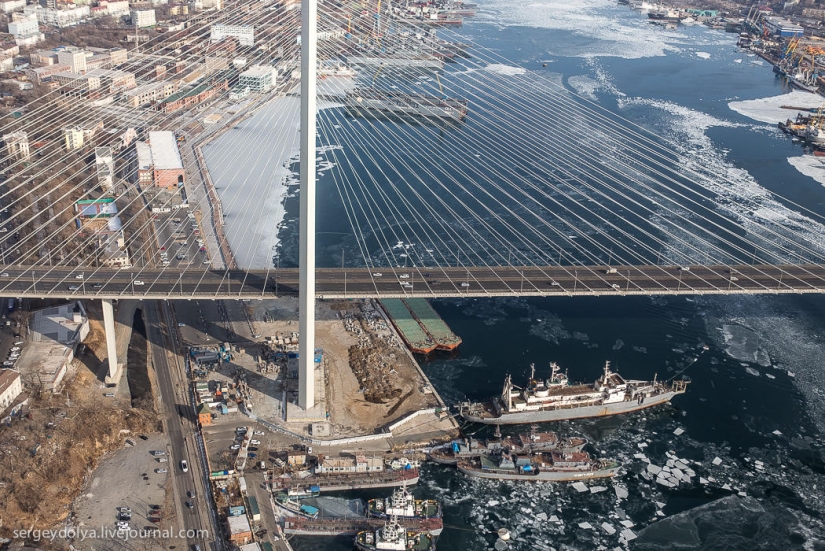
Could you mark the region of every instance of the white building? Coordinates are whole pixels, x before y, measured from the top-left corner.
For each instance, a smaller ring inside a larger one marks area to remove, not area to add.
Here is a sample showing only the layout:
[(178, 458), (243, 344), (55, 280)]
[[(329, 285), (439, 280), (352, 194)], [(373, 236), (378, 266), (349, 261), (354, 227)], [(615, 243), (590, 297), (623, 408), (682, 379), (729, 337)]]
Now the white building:
[(111, 147), (95, 147), (95, 161), (97, 173), (98, 184), (106, 191), (110, 191), (114, 184), (114, 167), (113, 156)]
[(23, 390), (20, 374), (12, 370), (2, 370), (0, 373), (0, 413), (2, 413), (14, 403)]
[(155, 10), (151, 9), (149, 10), (132, 10), (131, 13), (132, 23), (135, 27), (140, 28), (151, 27), (156, 25)]
[(69, 151), (82, 148), (84, 141), (84, 130), (80, 127), (76, 127), (72, 128), (68, 128), (64, 129), (65, 148)]
[(53, 9), (49, 8), (36, 10), (38, 20), (41, 24), (54, 26), (60, 28), (77, 25), (90, 17), (90, 7), (87, 5), (66, 9)]
[(241, 89), (247, 88), (250, 92), (265, 92), (274, 87), (276, 83), (277, 71), (274, 67), (261, 65), (254, 65), (245, 71), (239, 74), (238, 88)]
[(29, 344), (23, 349), (17, 364), (25, 383), (36, 391), (59, 391), (61, 383), (73, 358), (77, 345), (85, 339), (89, 332), (89, 324), (85, 310), (79, 301), (34, 311), (29, 326)]
[(15, 37), (15, 41), (18, 46), (31, 46), (44, 39), (44, 35), (40, 31), (39, 24), (35, 16), (34, 17), (18, 18), (8, 24), (9, 29), (9, 33)]
[(86, 61), (87, 57), (84, 51), (77, 49), (68, 49), (58, 52), (58, 64), (63, 65), (68, 65), (70, 68), (70, 72), (78, 74), (86, 73), (87, 67)]
[(5, 13), (10, 13), (17, 10), (22, 9), (26, 6), (27, 3), (26, 0), (2, 0), (0, 3), (0, 9)]
[(118, 1), (108, 2), (105, 6), (107, 10), (107, 15), (117, 17), (130, 14), (130, 9), (128, 1), (124, 0), (122, 1)]
[(18, 131), (8, 134), (4, 134), (2, 138), (5, 145), (5, 156), (15, 159), (24, 160), (30, 158), (30, 152), (27, 134), (25, 131)]
[(228, 37), (232, 37), (236, 38), (241, 46), (254, 46), (254, 26), (239, 25), (216, 24), (211, 26), (211, 31), (210, 36), (211, 40), (216, 42)]

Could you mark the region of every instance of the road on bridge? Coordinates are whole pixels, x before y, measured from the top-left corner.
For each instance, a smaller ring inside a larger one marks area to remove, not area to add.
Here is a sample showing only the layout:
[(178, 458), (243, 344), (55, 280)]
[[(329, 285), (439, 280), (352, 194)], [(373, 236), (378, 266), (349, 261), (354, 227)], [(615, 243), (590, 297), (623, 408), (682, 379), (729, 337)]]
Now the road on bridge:
[[(376, 268), (318, 269), (316, 273), (316, 295), (320, 298), (396, 297), (415, 296), (435, 297), (535, 295), (545, 296), (630, 294), (647, 295), (657, 294), (806, 293), (825, 291), (825, 265), (780, 265), (693, 266), (689, 267), (649, 265), (645, 266), (524, 266), (449, 268)], [(295, 296), (298, 292), (298, 269), (249, 270), (245, 271), (144, 269), (120, 270), (99, 268), (39, 267), (9, 267), (0, 273), (0, 296), (18, 297), (111, 298), (257, 298), (277, 296)]]

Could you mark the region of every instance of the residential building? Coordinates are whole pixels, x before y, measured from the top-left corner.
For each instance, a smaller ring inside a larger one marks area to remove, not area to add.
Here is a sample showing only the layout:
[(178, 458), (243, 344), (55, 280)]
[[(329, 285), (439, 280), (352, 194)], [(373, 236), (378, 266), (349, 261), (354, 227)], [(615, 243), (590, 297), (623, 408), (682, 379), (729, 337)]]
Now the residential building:
[(177, 89), (177, 83), (166, 81), (161, 81), (142, 85), (128, 91), (124, 94), (125, 101), (132, 107), (140, 107), (149, 104), (155, 103), (175, 93)]
[(27, 4), (26, 0), (2, 0), (0, 3), (0, 10), (4, 13), (10, 13), (17, 10), (22, 10)]
[(201, 427), (210, 426), (212, 425), (212, 414), (210, 409), (207, 404), (201, 403), (198, 407), (198, 421)]
[(79, 127), (68, 128), (64, 129), (65, 148), (69, 151), (82, 148), (84, 141), (84, 132), (82, 128), (78, 126)]
[[(122, 229), (109, 233), (103, 233), (100, 245), (100, 252), (98, 260), (101, 266), (117, 268), (126, 268), (131, 267), (131, 263), (128, 251), (125, 245), (125, 241)], [(114, 227), (118, 227), (120, 223), (120, 219), (116, 217), (111, 219), (109, 225), (110, 229)]]
[(13, 35), (17, 46), (31, 46), (45, 39), (44, 34), (40, 32), (38, 20), (34, 17), (29, 18), (25, 18), (10, 22), (8, 26), (9, 28), (9, 33)]
[(4, 134), (2, 138), (5, 145), (5, 153), (4, 157), (9, 157), (16, 160), (24, 160), (29, 159), (30, 155), (29, 143), (27, 133), (24, 131), (19, 131), (8, 134)]
[(58, 64), (58, 58), (57, 51), (53, 50), (39, 50), (30, 54), (30, 64), (38, 66), (49, 66)]
[(274, 87), (276, 83), (277, 71), (274, 67), (262, 65), (254, 65), (239, 75), (238, 87), (247, 89), (251, 92), (265, 92)]
[(131, 13), (132, 23), (135, 27), (140, 28), (151, 27), (156, 25), (155, 10), (153, 9), (146, 10), (132, 10)]
[(176, 188), (183, 185), (184, 179), (184, 169), (175, 137), (172, 132), (164, 131), (149, 132), (149, 139), (148, 143), (137, 142), (136, 147), (138, 162), (138, 180), (141, 186), (152, 185), (164, 188)]
[(23, 391), (22, 381), (19, 373), (12, 370), (5, 369), (0, 372), (0, 414), (9, 408)]
[(85, 339), (89, 332), (88, 318), (82, 304), (78, 301), (34, 311), (30, 319), (29, 332), (30, 343), (22, 350), (18, 365), (24, 384), (39, 392), (59, 391), (61, 383), (74, 356), (77, 345)]
[(224, 80), (214, 83), (205, 83), (187, 91), (179, 92), (167, 98), (161, 102), (161, 110), (166, 113), (174, 112), (185, 107), (201, 103), (211, 98), (228, 87), (228, 80)]
[(106, 191), (110, 191), (114, 185), (114, 166), (113, 155), (111, 147), (95, 147), (95, 161), (98, 184)]
[(64, 65), (68, 65), (71, 72), (81, 74), (85, 73), (87, 69), (86, 58), (86, 54), (83, 50), (71, 48), (73, 49), (66, 49), (58, 52), (58, 63)]
[(105, 8), (106, 14), (113, 17), (117, 17), (130, 14), (130, 8), (128, 0), (116, 1), (112, 1), (108, 2), (103, 0), (99, 4), (99, 6)]
[(82, 96), (88, 96), (90, 92), (101, 89), (101, 80), (99, 77), (87, 74), (80, 74), (73, 72), (62, 72), (52, 75), (52, 80), (58, 82), (61, 87), (60, 91), (63, 95)]
[(60, 28), (77, 25), (90, 17), (90, 7), (88, 5), (65, 9), (53, 9), (49, 8), (36, 10), (38, 20), (41, 24), (53, 26)]
[(229, 37), (236, 38), (241, 46), (254, 46), (254, 26), (248, 25), (239, 25), (215, 24), (211, 26), (210, 38), (213, 42), (217, 42)]
[(27, 69), (25, 73), (31, 82), (38, 84), (42, 84), (47, 79), (51, 77), (52, 75), (70, 70), (69, 65), (58, 64), (56, 65), (51, 65), (43, 67), (39, 67), (31, 69)]
[(358, 454), (354, 457), (327, 457), (319, 458), (319, 462), (314, 469), (315, 474), (332, 473), (356, 473), (379, 472), (384, 471), (384, 466), (382, 458), (378, 456), (367, 457), (365, 454)]
[(252, 539), (252, 534), (249, 522), (245, 515), (239, 516), (228, 516), (227, 521), (229, 532), (229, 540), (237, 545), (244, 545)]

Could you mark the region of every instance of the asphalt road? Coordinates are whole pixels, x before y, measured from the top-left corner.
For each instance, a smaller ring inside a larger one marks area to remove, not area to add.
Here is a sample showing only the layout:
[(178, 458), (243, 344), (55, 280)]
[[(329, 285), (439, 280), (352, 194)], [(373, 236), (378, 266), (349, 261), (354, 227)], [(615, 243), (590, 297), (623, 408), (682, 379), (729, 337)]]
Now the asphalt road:
[[(533, 295), (548, 296), (561, 295), (689, 294), (825, 293), (825, 266), (816, 265), (659, 266), (583, 266), (436, 268), (376, 268), (320, 269), (316, 271), (316, 297), (322, 298), (389, 297), (421, 296), (428, 297)], [(0, 296), (86, 298), (174, 298), (189, 299), (254, 298), (298, 295), (298, 270), (294, 269), (240, 271), (149, 269), (118, 270), (98, 268), (84, 270), (70, 267), (9, 267), (0, 273)]]
[[(198, 543), (203, 550), (213, 549), (210, 543), (216, 543), (218, 549), (222, 548), (221, 538), (214, 525), (214, 514), (209, 506), (209, 498), (200, 456), (191, 398), (183, 361), (173, 352), (176, 361), (168, 362), (167, 350), (177, 351), (175, 326), (172, 322), (172, 314), (167, 304), (160, 305), (155, 301), (146, 301), (144, 305), (144, 313), (150, 345), (150, 355), (157, 375), (161, 398), (161, 411), (171, 444), (171, 451), (168, 466), (173, 485), (173, 495), (174, 511), (167, 511), (167, 518), (175, 512), (177, 528), (189, 531), (203, 530), (208, 537), (187, 537), (187, 546)], [(187, 460), (188, 472), (182, 472), (181, 460)], [(190, 490), (195, 492), (195, 498), (188, 498)], [(193, 508), (186, 507), (187, 501), (192, 502)]]

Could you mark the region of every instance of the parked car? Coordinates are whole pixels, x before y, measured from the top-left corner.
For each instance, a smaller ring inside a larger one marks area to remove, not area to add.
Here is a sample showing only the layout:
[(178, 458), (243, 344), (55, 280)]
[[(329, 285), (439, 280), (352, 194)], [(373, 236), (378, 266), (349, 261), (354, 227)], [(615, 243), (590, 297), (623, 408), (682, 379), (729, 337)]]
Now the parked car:
[(191, 490), (190, 489), (187, 493), (187, 497), (192, 498), (194, 498), (196, 494), (195, 495), (195, 491)]
[(239, 444), (235, 444), (231, 446), (230, 447), (231, 450), (236, 450), (240, 449), (240, 445)]
[(168, 469), (164, 468), (158, 468), (153, 471), (158, 474), (163, 474), (168, 472)]
[(257, 440), (254, 439), (250, 441), (250, 444), (255, 445), (259, 445), (261, 441)]
[(253, 459), (257, 457), (257, 454), (253, 453), (249, 453), (248, 456), (249, 458)]
[(265, 432), (257, 430), (253, 432), (253, 435), (259, 436), (263, 436)]
[(166, 452), (161, 450), (154, 450), (150, 452), (150, 453), (155, 456), (162, 456), (166, 455)]
[(115, 396), (115, 394), (113, 393), (107, 393), (103, 396), (111, 398)]

